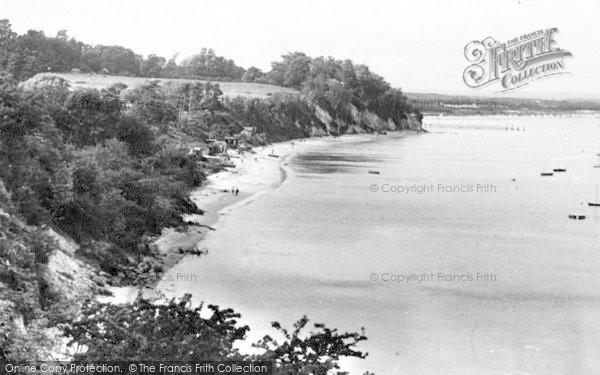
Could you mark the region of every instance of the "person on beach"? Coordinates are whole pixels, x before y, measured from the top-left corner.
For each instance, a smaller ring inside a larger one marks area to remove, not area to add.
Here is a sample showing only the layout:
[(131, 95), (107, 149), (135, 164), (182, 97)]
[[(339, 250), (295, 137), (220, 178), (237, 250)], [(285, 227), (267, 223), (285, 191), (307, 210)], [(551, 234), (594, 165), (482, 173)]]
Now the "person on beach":
[(235, 193), (236, 197), (239, 193), (239, 188), (236, 188)]

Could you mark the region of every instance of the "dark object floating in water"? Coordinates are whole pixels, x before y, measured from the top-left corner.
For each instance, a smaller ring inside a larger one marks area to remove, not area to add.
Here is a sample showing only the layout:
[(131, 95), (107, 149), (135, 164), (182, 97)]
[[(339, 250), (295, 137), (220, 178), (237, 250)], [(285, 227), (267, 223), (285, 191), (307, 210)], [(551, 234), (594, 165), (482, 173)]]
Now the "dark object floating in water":
[(378, 171), (373, 170), (369, 170), (368, 173), (371, 174), (380, 174), (380, 172)]
[(600, 201), (598, 199), (598, 191), (599, 193), (598, 185), (596, 185), (596, 202), (588, 202), (588, 206), (596, 207), (600, 207)]
[(542, 176), (553, 176), (553, 173), (551, 172), (543, 172), (539, 174)]
[(566, 168), (555, 168), (557, 169), (553, 169), (553, 172), (566, 172)]
[(583, 220), (587, 217), (584, 215), (571, 214), (567, 216), (571, 219), (578, 220)]
[(269, 157), (272, 157), (279, 158), (279, 155), (273, 154), (268, 154)]
[(204, 248), (200, 249), (196, 248), (192, 249), (186, 249), (178, 248), (178, 252), (181, 254), (189, 254), (199, 256), (208, 254), (208, 249)]

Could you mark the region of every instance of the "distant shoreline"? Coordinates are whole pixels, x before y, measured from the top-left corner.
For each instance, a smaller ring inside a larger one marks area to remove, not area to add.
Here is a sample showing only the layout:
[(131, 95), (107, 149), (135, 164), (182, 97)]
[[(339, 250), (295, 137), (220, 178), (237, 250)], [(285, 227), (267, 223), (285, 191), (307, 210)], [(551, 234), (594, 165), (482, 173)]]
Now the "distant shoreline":
[(570, 115), (589, 114), (596, 115), (600, 114), (600, 98), (591, 98), (558, 100), (550, 98), (537, 98), (466, 95), (449, 95), (430, 93), (406, 93), (409, 102), (425, 116), (445, 115), (466, 116), (487, 116), (491, 115), (524, 116), (555, 115)]
[(567, 111), (555, 111), (523, 112), (516, 111), (494, 112), (473, 112), (457, 110), (454, 112), (424, 112), (422, 113), (424, 117), (481, 117), (526, 117), (534, 118), (553, 117), (600, 117), (600, 110), (589, 110)]

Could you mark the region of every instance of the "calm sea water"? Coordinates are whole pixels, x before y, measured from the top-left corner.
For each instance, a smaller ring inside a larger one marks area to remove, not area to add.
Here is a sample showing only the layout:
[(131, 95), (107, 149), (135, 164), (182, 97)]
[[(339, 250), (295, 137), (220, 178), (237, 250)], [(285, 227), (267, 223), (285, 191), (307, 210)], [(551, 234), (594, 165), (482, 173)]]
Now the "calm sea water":
[[(344, 361), (344, 366), (357, 375), (368, 369), (381, 374), (595, 374), (600, 373), (600, 208), (587, 208), (587, 201), (595, 200), (596, 184), (600, 184), (597, 154), (600, 150), (600, 118), (467, 118), (425, 119), (430, 134), (397, 134), (310, 150), (289, 160), (286, 182), (270, 194), (229, 214), (206, 239), (209, 256), (187, 259), (169, 273), (183, 275), (189, 281), (164, 282), (160, 285), (176, 294), (192, 292), (194, 299), (237, 309), (252, 328), (251, 340), (273, 332), (268, 323), (276, 320), (288, 326), (303, 315), (344, 331), (355, 331), (364, 326), (369, 340), (359, 348), (369, 352), (368, 359)], [(539, 173), (563, 166), (568, 172), (542, 178)], [(587, 215), (586, 220), (577, 221), (567, 218), (572, 213)]]

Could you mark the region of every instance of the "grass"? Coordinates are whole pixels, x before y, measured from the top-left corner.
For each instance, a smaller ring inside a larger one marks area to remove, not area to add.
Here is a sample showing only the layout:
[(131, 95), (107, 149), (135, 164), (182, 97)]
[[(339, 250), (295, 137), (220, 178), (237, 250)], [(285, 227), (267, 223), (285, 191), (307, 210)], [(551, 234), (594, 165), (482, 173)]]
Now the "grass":
[[(73, 88), (78, 88), (83, 87), (101, 89), (116, 83), (122, 83), (128, 86), (128, 89), (132, 89), (150, 80), (155, 80), (151, 78), (119, 76), (79, 73), (51, 73), (52, 75), (59, 76), (69, 81)], [(298, 94), (297, 91), (289, 88), (257, 83), (233, 82), (218, 82), (222, 91), (225, 96), (232, 97), (242, 96), (243, 97), (255, 97), (264, 98), (276, 93), (293, 94)], [(162, 82), (178, 82), (182, 83), (189, 82), (206, 82), (201, 80), (185, 79), (157, 79)]]

